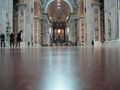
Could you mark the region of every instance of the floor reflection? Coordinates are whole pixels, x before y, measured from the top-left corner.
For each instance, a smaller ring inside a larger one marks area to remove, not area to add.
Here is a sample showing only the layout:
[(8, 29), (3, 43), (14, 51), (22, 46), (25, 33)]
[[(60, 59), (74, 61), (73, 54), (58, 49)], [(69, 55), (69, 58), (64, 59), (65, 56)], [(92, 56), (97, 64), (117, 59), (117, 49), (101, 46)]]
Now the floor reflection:
[[(76, 86), (78, 82), (77, 83), (76, 76), (74, 74), (74, 68), (71, 68), (71, 64), (70, 62), (72, 59), (70, 53), (72, 52), (69, 52), (69, 49), (64, 50), (65, 48), (61, 50), (61, 48), (53, 48), (55, 49), (55, 53), (53, 49), (53, 52), (51, 48), (48, 56), (48, 58), (45, 58), (49, 61), (49, 65), (46, 66), (46, 68), (45, 73), (42, 74), (44, 74), (42, 78), (43, 78), (43, 82), (40, 83), (43, 83), (43, 87), (42, 85), (43, 90), (72, 90), (76, 88), (78, 86)], [(57, 50), (57, 54), (56, 52)]]
[(0, 90), (120, 90), (120, 85), (119, 87), (120, 81), (120, 77), (119, 79), (120, 73), (120, 51), (119, 47), (94, 47), (96, 48), (90, 47), (55, 47), (51, 48), (36, 48), (16, 49), (18, 48), (12, 49), (1, 49), (0, 52)]

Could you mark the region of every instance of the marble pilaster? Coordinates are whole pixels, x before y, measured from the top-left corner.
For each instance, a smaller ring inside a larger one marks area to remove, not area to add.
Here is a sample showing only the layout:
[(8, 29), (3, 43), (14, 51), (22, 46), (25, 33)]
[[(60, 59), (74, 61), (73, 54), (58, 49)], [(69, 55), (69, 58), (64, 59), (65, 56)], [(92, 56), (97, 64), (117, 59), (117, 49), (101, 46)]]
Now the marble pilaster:
[(40, 23), (40, 12), (41, 14), (40, 9), (40, 1), (38, 0), (34, 0), (33, 5), (33, 9), (34, 7), (33, 11), (34, 13), (33, 18), (34, 16), (33, 24), (32, 37), (32, 42), (39, 45), (41, 44), (41, 31), (40, 26), (41, 28)]
[(69, 33), (68, 38), (69, 36), (68, 40), (75, 43), (76, 39), (75, 41), (76, 37), (76, 33), (75, 33), (77, 29), (76, 30), (75, 24), (75, 22), (76, 24), (75, 19), (71, 19), (69, 22)]
[(84, 26), (85, 28), (84, 23), (84, 17), (80, 17), (78, 24), (80, 25), (78, 25), (79, 31), (79, 44), (85, 44), (85, 30)]
[(119, 38), (118, 40), (120, 41), (120, 0), (117, 0), (118, 5), (117, 3), (118, 7), (118, 26)]
[(26, 4), (22, 3), (21, 2), (18, 6), (18, 32), (20, 31), (24, 31), (22, 33), (22, 41), (25, 41), (25, 12)]
[(87, 39), (86, 45), (87, 43), (87, 45), (91, 45), (91, 41), (94, 40), (94, 27), (93, 29), (94, 25), (94, 12), (91, 4), (92, 2), (92, 0), (86, 0), (85, 4), (86, 3), (85, 7), (86, 6), (85, 20), (86, 25)]
[(41, 36), (42, 44), (43, 45), (47, 45), (45, 44), (49, 45), (50, 44), (50, 40), (49, 27), (50, 24), (49, 23), (47, 16), (45, 16), (47, 15), (43, 16), (42, 21), (41, 30), (42, 38)]
[(12, 31), (13, 25), (13, 0), (0, 0), (0, 21), (1, 19), (0, 26), (0, 34), (3, 33), (4, 33), (6, 37), (5, 40), (7, 43), (9, 40), (9, 36)]
[(100, 3), (98, 2), (93, 2), (92, 4), (94, 17), (93, 15), (94, 18), (93, 21), (94, 19), (93, 25), (94, 23), (94, 28), (93, 26), (94, 32), (93, 31), (94, 36), (94, 39), (92, 40), (94, 40), (96, 45), (99, 44), (101, 44), (101, 34), (100, 21)]
[(117, 42), (119, 38), (119, 16), (118, 3), (119, 5), (118, 0), (104, 0), (105, 6), (104, 4), (105, 9), (104, 7), (105, 15), (105, 43), (117, 43)]

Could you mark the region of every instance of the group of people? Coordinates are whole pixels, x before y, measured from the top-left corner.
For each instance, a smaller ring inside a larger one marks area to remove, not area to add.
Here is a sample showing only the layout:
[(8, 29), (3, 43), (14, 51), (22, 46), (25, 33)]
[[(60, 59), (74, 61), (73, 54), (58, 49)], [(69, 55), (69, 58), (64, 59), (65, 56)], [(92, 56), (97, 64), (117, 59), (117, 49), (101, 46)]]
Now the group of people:
[[(15, 34), (12, 32), (10, 35), (10, 47), (14, 47), (15, 45)], [(16, 47), (19, 46), (20, 48), (21, 36), (22, 31), (21, 31), (17, 33), (16, 43)], [(1, 43), (1, 47), (5, 47), (5, 34), (2, 33), (0, 36)]]

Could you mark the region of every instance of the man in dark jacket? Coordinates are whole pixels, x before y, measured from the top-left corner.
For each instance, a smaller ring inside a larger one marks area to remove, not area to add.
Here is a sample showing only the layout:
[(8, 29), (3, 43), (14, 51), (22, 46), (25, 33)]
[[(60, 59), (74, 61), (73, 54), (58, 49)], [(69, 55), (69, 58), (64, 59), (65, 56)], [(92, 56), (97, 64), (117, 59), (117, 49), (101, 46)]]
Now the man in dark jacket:
[(22, 31), (20, 31), (17, 35), (17, 42), (16, 47), (19, 46), (20, 48), (21, 36)]
[(4, 46), (5, 48), (5, 35), (3, 34), (0, 35), (1, 43), (1, 47), (3, 47)]

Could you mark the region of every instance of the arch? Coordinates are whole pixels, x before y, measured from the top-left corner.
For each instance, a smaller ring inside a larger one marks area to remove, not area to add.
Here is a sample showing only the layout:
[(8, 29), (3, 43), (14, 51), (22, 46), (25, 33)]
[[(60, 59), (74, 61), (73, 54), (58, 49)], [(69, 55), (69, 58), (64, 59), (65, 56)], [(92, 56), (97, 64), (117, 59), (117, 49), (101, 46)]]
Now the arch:
[[(50, 0), (47, 4), (45, 8), (45, 13), (47, 13), (47, 9), (49, 5), (50, 4), (55, 0)], [(71, 3), (67, 1), (69, 0), (64, 0), (70, 7), (71, 8), (71, 12), (73, 12), (73, 9), (71, 4), (69, 4)]]

